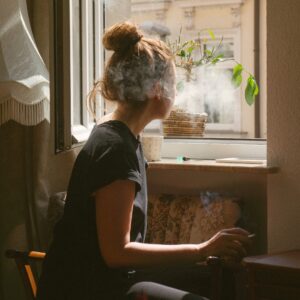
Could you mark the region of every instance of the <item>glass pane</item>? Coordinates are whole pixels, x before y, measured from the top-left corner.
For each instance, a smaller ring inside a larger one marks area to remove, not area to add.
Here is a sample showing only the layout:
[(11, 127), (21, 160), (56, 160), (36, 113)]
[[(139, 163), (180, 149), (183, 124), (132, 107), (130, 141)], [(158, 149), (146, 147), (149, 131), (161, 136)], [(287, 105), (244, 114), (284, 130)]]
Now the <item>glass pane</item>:
[(231, 38), (231, 40), (223, 40), (222, 44), (220, 46), (219, 43), (216, 41), (210, 41), (205, 43), (204, 45), (204, 49), (207, 50), (214, 51), (212, 50), (216, 49), (215, 54), (216, 56), (220, 55), (224, 55), (222, 56), (227, 59), (233, 58), (235, 57), (234, 48), (234, 42)]
[(71, 35), (72, 33), (71, 56), (71, 66), (73, 79), (71, 84), (72, 94), (71, 105), (72, 103), (72, 125), (80, 125), (82, 121), (81, 119), (82, 111), (81, 113), (82, 108), (81, 103), (82, 96), (81, 91), (81, 43), (80, 45), (81, 39), (81, 26), (80, 15), (81, 17), (80, 10), (80, 0), (72, 0), (72, 30)]

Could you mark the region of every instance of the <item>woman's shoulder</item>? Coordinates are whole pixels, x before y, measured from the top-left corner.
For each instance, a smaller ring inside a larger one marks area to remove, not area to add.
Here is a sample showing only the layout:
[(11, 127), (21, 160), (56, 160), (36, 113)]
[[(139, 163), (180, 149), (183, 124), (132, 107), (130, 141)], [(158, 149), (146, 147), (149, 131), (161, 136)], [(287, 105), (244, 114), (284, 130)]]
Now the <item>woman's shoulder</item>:
[(91, 133), (90, 138), (91, 139), (96, 138), (94, 137), (100, 138), (104, 141), (106, 141), (106, 139), (110, 140), (112, 139), (116, 141), (116, 142), (120, 142), (123, 138), (123, 133), (120, 127), (112, 120), (105, 122), (95, 125)]
[(135, 152), (137, 142), (131, 135), (128, 128), (126, 128), (126, 125), (121, 122), (115, 120), (112, 120), (96, 125), (92, 131), (90, 136), (88, 140), (83, 147), (84, 151), (87, 151), (91, 153), (102, 153), (106, 151), (115, 152)]

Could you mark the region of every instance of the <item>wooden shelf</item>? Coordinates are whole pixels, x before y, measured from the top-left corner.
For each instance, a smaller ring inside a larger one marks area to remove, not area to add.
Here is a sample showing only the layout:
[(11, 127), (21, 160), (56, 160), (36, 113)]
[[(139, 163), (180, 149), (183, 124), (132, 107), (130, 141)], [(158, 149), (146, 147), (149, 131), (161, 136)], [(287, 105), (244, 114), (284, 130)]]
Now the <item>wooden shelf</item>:
[(162, 160), (153, 162), (148, 162), (149, 166), (149, 169), (153, 170), (189, 170), (202, 171), (217, 172), (240, 173), (268, 174), (277, 173), (279, 169), (273, 166), (269, 166), (265, 164), (254, 164), (232, 163), (218, 163), (214, 160), (193, 160), (193, 159), (186, 161), (181, 162), (174, 159), (163, 158)]

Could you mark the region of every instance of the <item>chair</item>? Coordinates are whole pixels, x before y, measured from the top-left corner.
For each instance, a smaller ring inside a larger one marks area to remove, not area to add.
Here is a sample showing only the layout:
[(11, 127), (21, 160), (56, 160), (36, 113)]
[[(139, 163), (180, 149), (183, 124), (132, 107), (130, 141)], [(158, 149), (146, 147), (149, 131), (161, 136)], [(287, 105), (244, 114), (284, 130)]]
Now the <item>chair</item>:
[(42, 261), (44, 258), (46, 254), (44, 252), (30, 251), (19, 251), (11, 249), (8, 249), (5, 254), (7, 258), (14, 259), (21, 276), (25, 289), (26, 295), (28, 300), (35, 300), (36, 298), (36, 293), (37, 289), (36, 280), (32, 267), (31, 263), (32, 263), (36, 261)]
[(209, 256), (206, 260), (207, 267), (208, 266), (211, 270), (211, 286), (210, 288), (211, 292), (210, 294), (211, 300), (221, 300), (222, 288), (222, 269), (223, 267), (221, 259), (218, 257), (213, 256)]
[[(36, 293), (37, 289), (36, 280), (32, 267), (31, 263), (35, 261), (42, 261), (46, 255), (44, 252), (30, 251), (21, 251), (10, 249), (5, 252), (6, 258), (14, 259), (21, 276), (25, 289), (26, 295), (28, 300), (36, 300)], [(222, 280), (222, 263), (220, 258), (211, 256), (207, 258), (206, 263), (212, 270), (211, 287), (212, 294), (210, 300), (221, 300)]]

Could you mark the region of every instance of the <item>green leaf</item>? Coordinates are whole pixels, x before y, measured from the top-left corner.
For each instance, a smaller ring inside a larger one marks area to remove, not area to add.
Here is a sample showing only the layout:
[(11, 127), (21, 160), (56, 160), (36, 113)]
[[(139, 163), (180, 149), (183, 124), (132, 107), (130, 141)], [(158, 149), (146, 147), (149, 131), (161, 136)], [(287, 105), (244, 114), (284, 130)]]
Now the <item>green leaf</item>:
[(183, 81), (179, 81), (176, 86), (176, 88), (178, 92), (182, 92), (184, 88), (184, 82)]
[(189, 53), (187, 54), (190, 54), (194, 51), (195, 47), (194, 46), (190, 46), (189, 49), (188, 47), (186, 51)]
[(243, 70), (243, 66), (240, 64), (238, 64), (234, 67), (232, 77), (232, 82), (235, 87), (239, 87), (241, 85), (242, 81), (242, 75), (241, 75)]
[(207, 49), (203, 51), (209, 56), (213, 55), (212, 54), (212, 51)]
[(216, 57), (217, 58), (215, 58), (210, 62), (213, 64), (215, 64), (219, 62), (220, 60), (220, 59)]
[(212, 40), (215, 40), (216, 39), (214, 33), (211, 29), (208, 29), (208, 32)]
[(252, 79), (254, 80), (256, 87), (254, 93), (255, 96), (257, 96), (259, 92), (259, 88), (257, 83), (254, 78)]
[(241, 85), (242, 81), (242, 75), (239, 75), (232, 77), (232, 81), (233, 85), (237, 88)]
[(255, 96), (258, 94), (259, 90), (259, 89), (254, 77), (251, 75), (250, 75), (247, 81), (247, 85), (245, 90), (245, 94), (246, 102), (249, 104), (247, 105), (251, 105), (253, 104), (255, 100)]
[(233, 69), (233, 76), (241, 75), (241, 74), (243, 70), (243, 66), (241, 64), (237, 64)]
[(223, 59), (224, 55), (222, 54), (220, 54), (218, 55), (212, 59), (211, 63), (214, 64), (215, 64), (221, 60), (222, 57)]
[(181, 57), (186, 57), (186, 52), (183, 50), (181, 50), (177, 55)]

